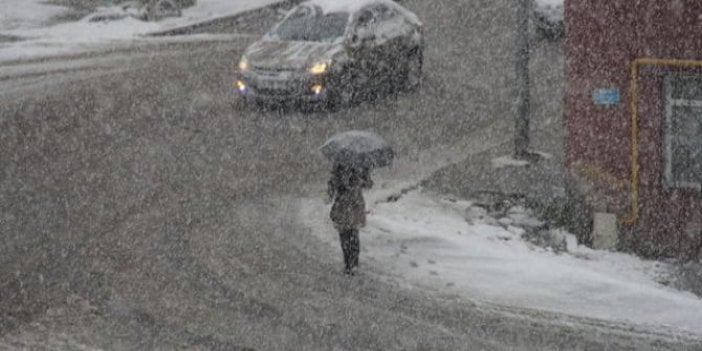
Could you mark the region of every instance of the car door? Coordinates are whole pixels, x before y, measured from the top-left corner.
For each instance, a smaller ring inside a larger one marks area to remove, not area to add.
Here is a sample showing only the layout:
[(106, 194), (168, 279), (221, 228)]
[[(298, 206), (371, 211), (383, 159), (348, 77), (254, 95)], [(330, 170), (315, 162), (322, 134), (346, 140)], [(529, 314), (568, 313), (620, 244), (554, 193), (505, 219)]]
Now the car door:
[(381, 80), (379, 78), (383, 53), (382, 46), (378, 45), (377, 26), (377, 12), (373, 11), (373, 6), (367, 6), (359, 11), (357, 16), (352, 26), (350, 44), (350, 53), (353, 63), (354, 77), (357, 85), (365, 90), (368, 89), (376, 89)]
[(377, 4), (373, 9), (376, 20), (374, 29), (377, 37), (376, 43), (379, 50), (378, 75), (383, 78), (385, 83), (393, 83), (403, 65), (406, 58), (408, 32), (410, 31), (408, 24), (396, 9), (390, 7), (384, 4)]

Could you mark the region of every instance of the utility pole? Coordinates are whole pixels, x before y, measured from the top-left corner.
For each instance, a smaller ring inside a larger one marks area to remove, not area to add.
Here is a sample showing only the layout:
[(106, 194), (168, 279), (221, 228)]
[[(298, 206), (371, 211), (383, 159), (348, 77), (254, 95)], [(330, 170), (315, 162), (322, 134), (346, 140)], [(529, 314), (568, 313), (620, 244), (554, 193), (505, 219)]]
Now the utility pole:
[(515, 126), (515, 143), (514, 156), (518, 159), (526, 159), (529, 155), (528, 149), (530, 142), (529, 136), (530, 108), (530, 93), (529, 60), (530, 53), (529, 42), (529, 14), (531, 7), (531, 0), (517, 0), (516, 23), (517, 21), (516, 46), (516, 60), (517, 100)]

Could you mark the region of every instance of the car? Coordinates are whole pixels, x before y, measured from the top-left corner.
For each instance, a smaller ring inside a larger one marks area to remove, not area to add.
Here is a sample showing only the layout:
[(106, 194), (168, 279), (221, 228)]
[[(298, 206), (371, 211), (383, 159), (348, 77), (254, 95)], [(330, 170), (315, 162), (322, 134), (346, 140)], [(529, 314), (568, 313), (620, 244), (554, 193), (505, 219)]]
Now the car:
[(542, 37), (550, 39), (557, 39), (562, 37), (565, 33), (563, 0), (534, 0), (534, 23), (537, 33)]
[(420, 85), (423, 60), (423, 25), (416, 15), (395, 2), (388, 0), (312, 0), (300, 4), (293, 8), (265, 35), (246, 49), (238, 64), (238, 73), (234, 84), (238, 94), (245, 102), (300, 102), (306, 105), (313, 104), (333, 108), (345, 105), (365, 96), (372, 96), (388, 89), (415, 89)]

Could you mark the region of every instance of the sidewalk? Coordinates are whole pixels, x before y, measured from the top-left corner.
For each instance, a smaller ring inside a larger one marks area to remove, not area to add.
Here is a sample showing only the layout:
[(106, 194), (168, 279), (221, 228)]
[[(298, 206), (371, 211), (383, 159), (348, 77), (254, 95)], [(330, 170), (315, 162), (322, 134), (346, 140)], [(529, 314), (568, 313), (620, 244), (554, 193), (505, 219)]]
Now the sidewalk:
[[(466, 299), (474, 302), (553, 312), (578, 318), (591, 318), (619, 324), (655, 338), (680, 337), (702, 343), (702, 300), (693, 294), (679, 291), (666, 285), (674, 267), (657, 261), (648, 261), (626, 254), (592, 250), (578, 245), (574, 236), (556, 228), (550, 228), (529, 208), (533, 203), (559, 204), (564, 195), (562, 158), (549, 155), (537, 163), (526, 164), (509, 158), (511, 144), (481, 145), (483, 150), (422, 177), (421, 186), (412, 186), (412, 182), (392, 184), (399, 170), (379, 172), (375, 188), (367, 192), (368, 224), (361, 232), (361, 272), (435, 293), (442, 297)], [(329, 206), (318, 199), (301, 199), (299, 215), (302, 223), (311, 228), (312, 234), (328, 245), (330, 257), (340, 257), (337, 236), (328, 218)], [(443, 162), (454, 160), (461, 155), (448, 152)], [(414, 178), (419, 172), (405, 177)], [(529, 233), (538, 233), (535, 239)]]
[(499, 147), (477, 154), (469, 155), (465, 160), (441, 169), (436, 172), (422, 182), (424, 187), (440, 193), (447, 193), (474, 200), (486, 206), (493, 206), (503, 202), (517, 202), (528, 205), (528, 207), (546, 210), (554, 205), (561, 206), (565, 200), (565, 188), (564, 167), (560, 155), (543, 152), (539, 152), (540, 157), (538, 161), (530, 162), (514, 159), (511, 155), (511, 144), (504, 144)]

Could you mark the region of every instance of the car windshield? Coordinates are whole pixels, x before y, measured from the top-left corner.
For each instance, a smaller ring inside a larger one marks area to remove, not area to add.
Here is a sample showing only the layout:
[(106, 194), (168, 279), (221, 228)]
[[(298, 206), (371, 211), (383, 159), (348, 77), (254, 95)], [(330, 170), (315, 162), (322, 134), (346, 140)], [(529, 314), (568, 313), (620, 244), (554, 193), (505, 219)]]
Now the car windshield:
[(349, 18), (349, 14), (345, 12), (322, 13), (319, 8), (301, 7), (295, 13), (288, 17), (274, 29), (271, 35), (279, 40), (290, 41), (312, 41), (316, 42), (333, 41), (343, 35)]

